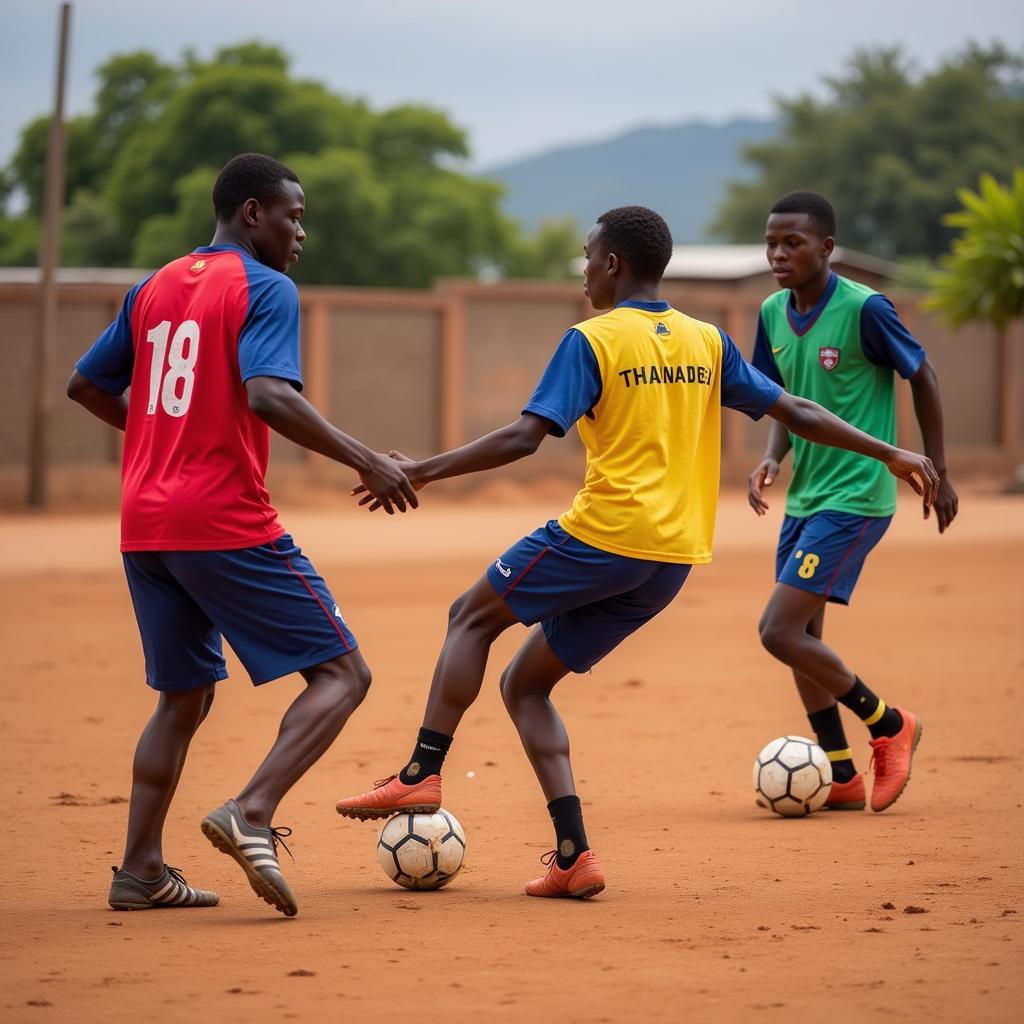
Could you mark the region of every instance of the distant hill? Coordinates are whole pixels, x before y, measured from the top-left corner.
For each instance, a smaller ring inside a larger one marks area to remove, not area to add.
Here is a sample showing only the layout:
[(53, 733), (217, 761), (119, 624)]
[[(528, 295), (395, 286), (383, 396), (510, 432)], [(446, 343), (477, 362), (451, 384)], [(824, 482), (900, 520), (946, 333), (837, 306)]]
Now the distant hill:
[(761, 141), (775, 135), (777, 123), (769, 120), (737, 119), (721, 124), (689, 122), (675, 126), (639, 128), (600, 142), (562, 147), (530, 158), (492, 166), (481, 172), (506, 184), (505, 211), (531, 229), (542, 220), (570, 216), (585, 228), (604, 210), (618, 205), (639, 204), (655, 208), (667, 219), (677, 244), (706, 240), (705, 230), (725, 192), (725, 182), (749, 174), (740, 162), (740, 149), (745, 143)]

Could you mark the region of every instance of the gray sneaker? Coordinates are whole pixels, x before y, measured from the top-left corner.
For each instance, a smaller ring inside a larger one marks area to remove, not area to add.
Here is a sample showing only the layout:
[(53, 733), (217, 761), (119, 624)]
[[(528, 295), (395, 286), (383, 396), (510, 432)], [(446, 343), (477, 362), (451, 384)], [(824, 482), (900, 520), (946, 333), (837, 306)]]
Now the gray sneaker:
[(234, 799), (229, 800), (204, 818), (200, 826), (204, 834), (218, 850), (233, 857), (244, 870), (253, 889), (260, 897), (287, 916), (294, 916), (297, 912), (297, 904), (281, 872), (276, 852), (279, 841), (283, 845), (283, 837), (291, 834), (291, 830), (286, 828), (259, 827), (248, 824)]
[(215, 892), (196, 889), (186, 883), (179, 870), (165, 864), (162, 873), (154, 880), (143, 880), (127, 871), (112, 867), (113, 877), (108, 897), (108, 903), (113, 909), (121, 911), (166, 908), (210, 907), (218, 905), (219, 897)]

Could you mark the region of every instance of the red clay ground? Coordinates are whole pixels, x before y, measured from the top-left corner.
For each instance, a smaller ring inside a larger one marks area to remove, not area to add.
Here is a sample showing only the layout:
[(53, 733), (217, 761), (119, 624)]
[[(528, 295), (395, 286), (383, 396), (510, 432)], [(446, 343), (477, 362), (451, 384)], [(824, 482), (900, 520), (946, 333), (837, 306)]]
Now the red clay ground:
[[(754, 628), (769, 587), (776, 520), (757, 523), (737, 495), (724, 500), (715, 564), (695, 571), (676, 604), (591, 674), (564, 682), (559, 701), (570, 728), (590, 835), (609, 876), (609, 890), (590, 903), (541, 902), (519, 894), (552, 840), (543, 801), (496, 691), (496, 677), (523, 631), (500, 641), (481, 700), (468, 716), (446, 771), (446, 803), (469, 833), (468, 866), (448, 890), (411, 894), (387, 881), (374, 859), (375, 828), (336, 817), (334, 800), (399, 767), (412, 742), (449, 603), (510, 542), (564, 506), (562, 501), (431, 502), (415, 517), (392, 521), (346, 510), (285, 510), (284, 519), (332, 585), (376, 675), (371, 694), (337, 744), (286, 801), (278, 817), (296, 830), (286, 871), (301, 904), (299, 917), (285, 921), (253, 896), (234, 863), (212, 850), (197, 828), (203, 813), (237, 790), (272, 739), (280, 714), (300, 686), (297, 677), (253, 691), (236, 664), (196, 742), (169, 820), (166, 853), (191, 882), (221, 892), (217, 910), (116, 914), (104, 905), (110, 865), (120, 860), (132, 746), (151, 708), (111, 515), (3, 518), (2, 627), (8, 663), (0, 696), (7, 839), (0, 1003), (5, 1021), (176, 1021), (188, 1018), (492, 1021), (861, 1021), (873, 1019), (985, 1022), (1018, 1019), (1022, 985), (1022, 762), (1024, 507), (1019, 500), (965, 493), (960, 522), (941, 540), (909, 502), (866, 570), (852, 608), (830, 611), (826, 633), (872, 686), (919, 712), (926, 727), (913, 782), (901, 802), (885, 815), (822, 813), (805, 820), (777, 820), (754, 807), (749, 778), (752, 756), (768, 738), (807, 728), (786, 673), (760, 650)], [(867, 766), (865, 731), (850, 723), (859, 765)]]

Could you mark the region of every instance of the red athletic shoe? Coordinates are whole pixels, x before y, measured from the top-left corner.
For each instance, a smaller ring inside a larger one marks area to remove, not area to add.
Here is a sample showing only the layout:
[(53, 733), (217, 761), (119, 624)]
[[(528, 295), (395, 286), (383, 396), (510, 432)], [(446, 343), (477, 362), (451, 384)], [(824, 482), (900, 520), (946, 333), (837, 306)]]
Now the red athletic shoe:
[(400, 812), (433, 814), (441, 807), (441, 777), (435, 773), (416, 783), (409, 785), (402, 783), (397, 775), (375, 782), (373, 790), (354, 797), (343, 798), (337, 802), (336, 808), (339, 814), (361, 820), (385, 818)]
[(888, 808), (899, 798), (910, 779), (912, 759), (922, 733), (922, 726), (915, 714), (895, 707), (902, 717), (904, 726), (894, 737), (883, 737), (869, 742), (873, 749), (874, 781), (871, 797), (871, 810), (879, 813)]
[(557, 866), (557, 852), (553, 850), (541, 857), (542, 862), (548, 865), (548, 870), (545, 876), (526, 883), (525, 890), (527, 895), (541, 897), (562, 897), (591, 898), (605, 889), (605, 879), (595, 853), (591, 850), (584, 851), (569, 869), (563, 870)]
[(863, 774), (857, 772), (854, 777), (846, 782), (833, 781), (827, 798), (823, 807), (834, 810), (863, 810), (866, 805), (866, 788)]

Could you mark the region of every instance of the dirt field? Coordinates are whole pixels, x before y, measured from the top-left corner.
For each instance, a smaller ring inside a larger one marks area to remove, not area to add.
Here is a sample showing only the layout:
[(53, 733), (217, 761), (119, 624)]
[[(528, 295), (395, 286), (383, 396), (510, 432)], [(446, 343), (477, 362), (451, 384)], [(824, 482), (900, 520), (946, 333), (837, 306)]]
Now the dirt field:
[[(560, 688), (590, 835), (609, 875), (607, 892), (589, 903), (531, 901), (520, 892), (553, 842), (544, 803), (495, 688), (497, 675), (523, 631), (499, 642), (482, 697), (467, 717), (446, 767), (446, 803), (468, 831), (467, 868), (447, 890), (409, 894), (387, 880), (374, 859), (376, 829), (337, 817), (333, 801), (398, 768), (412, 744), (449, 603), (507, 544), (565, 506), (562, 495), (520, 502), (496, 490), (489, 504), (441, 501), (402, 521), (326, 509), (284, 509), (284, 520), (327, 577), (376, 675), (371, 694), (333, 749), (281, 806), (279, 822), (295, 829), (286, 872), (300, 903), (299, 917), (286, 921), (254, 897), (234, 863), (213, 850), (198, 831), (202, 815), (238, 789), (273, 738), (279, 716), (301, 684), (296, 676), (253, 692), (236, 663), (196, 741), (169, 822), (165, 853), (192, 883), (221, 892), (217, 910), (118, 914), (105, 907), (110, 865), (120, 861), (133, 744), (155, 700), (144, 685), (137, 634), (116, 551), (115, 517), (3, 516), (2, 631), (8, 658), (0, 697), (8, 867), (5, 873), (0, 1005), (4, 1021), (176, 1021), (197, 1018), (576, 1022), (580, 1021), (1010, 1021), (1024, 998), (1022, 949), (1024, 617), (1024, 501), (964, 493), (960, 522), (941, 540), (909, 501), (866, 570), (852, 608), (829, 611), (825, 632), (871, 686), (919, 712), (926, 727), (912, 785), (885, 815), (822, 813), (805, 820), (777, 820), (753, 806), (749, 763), (764, 741), (808, 728), (787, 674), (760, 649), (754, 627), (770, 586), (777, 517), (758, 523), (736, 495), (724, 499), (715, 564), (695, 570), (675, 605), (586, 677), (572, 677)], [(858, 764), (867, 768), (866, 731), (850, 722)]]

